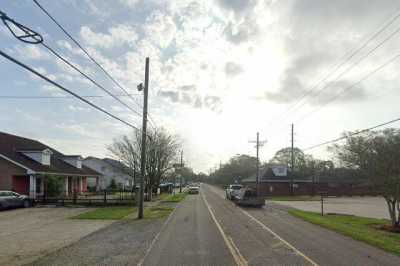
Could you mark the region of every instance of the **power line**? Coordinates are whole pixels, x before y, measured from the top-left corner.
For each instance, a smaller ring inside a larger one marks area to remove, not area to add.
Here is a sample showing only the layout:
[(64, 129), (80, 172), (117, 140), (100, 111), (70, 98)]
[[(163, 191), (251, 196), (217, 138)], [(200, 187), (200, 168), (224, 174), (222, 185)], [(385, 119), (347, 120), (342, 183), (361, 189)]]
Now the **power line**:
[[(139, 112), (132, 108), (124, 102), (117, 97), (112, 93), (101, 85), (86, 74), (73, 64), (66, 59), (53, 49), (49, 46), (42, 42), (41, 45), (43, 46), (47, 49), (55, 56), (61, 60), (66, 64), (72, 68), (83, 76), (96, 86), (105, 92), (120, 103), (121, 104), (130, 110), (137, 115), (142, 116)], [(126, 95), (130, 97), (129, 93)]]
[[(317, 91), (315, 92), (313, 97), (315, 97), (319, 95), (332, 84), (337, 81), (343, 76), (353, 69), (356, 66), (364, 60), (380, 47), (386, 42), (391, 39), (394, 35), (400, 32), (400, 27), (397, 28), (397, 29), (388, 36), (382, 41), (379, 43), (365, 55), (358, 60), (343, 71), (333, 80), (329, 82), (324, 86)], [(296, 108), (295, 110), (297, 110), (303, 106), (308, 102), (304, 101), (301, 105)]]
[(356, 82), (349, 86), (345, 88), (340, 92), (332, 97), (327, 101), (316, 109), (312, 110), (301, 117), (300, 119), (296, 120), (296, 123), (302, 121), (306, 118), (310, 116), (320, 110), (326, 106), (330, 103), (334, 101), (342, 95), (350, 90), (367, 79), (371, 76), (378, 72), (385, 67), (396, 60), (400, 58), (400, 54), (397, 54), (397, 55), (393, 57), (387, 61), (383, 64), (366, 74), (366, 75)]
[[(41, 44), (55, 56), (69, 66), (79, 73), (87, 79), (96, 86), (105, 92), (134, 113), (139, 116), (142, 115), (137, 111), (118, 98), (112, 93), (86, 74), (74, 64), (70, 62), (52, 48), (46, 44), (45, 44), (43, 39), (41, 35), (35, 32), (12, 19), (8, 17), (5, 13), (0, 11), (1, 19), (6, 26), (13, 35), (18, 39), (25, 42), (36, 44)], [(23, 37), (17, 35), (8, 23), (9, 21), (16, 27), (20, 30), (26, 34), (21, 36)], [(131, 95), (125, 91), (126, 95), (127, 96), (133, 99)]]
[[(302, 100), (314, 92), (314, 89), (324, 82), (332, 75), (349, 61), (364, 48), (369, 44), (386, 29), (396, 21), (400, 16), (400, 11), (386, 23), (360, 46), (351, 52), (347, 58), (345, 55), (345, 60), (338, 64), (334, 64), (329, 72), (321, 79), (310, 88), (306, 90), (300, 98), (293, 104), (282, 114), (276, 118), (284, 117), (294, 108), (298, 109), (300, 108), (295, 106), (303, 101)], [(389, 37), (390, 38), (399, 31), (398, 30)], [(367, 57), (373, 51), (366, 55)], [(377, 47), (372, 50), (375, 50), (379, 47)], [(300, 107), (304, 105), (303, 103)], [(356, 63), (357, 64), (360, 62)]]
[(107, 70), (106, 70), (102, 67), (100, 63), (98, 63), (80, 43), (70, 34), (68, 32), (48, 11), (36, 0), (33, 0), (34, 3), (52, 20), (69, 38), (71, 40), (86, 54), (88, 58), (100, 68), (107, 76), (110, 79), (122, 90), (128, 95), (129, 94), (125, 88), (109, 74)]
[[(35, 100), (36, 99), (74, 99), (74, 97), (70, 96), (43, 96), (23, 95), (22, 96), (16, 95), (0, 95), (0, 99), (31, 99)], [(105, 95), (81, 95), (82, 98), (103, 98), (108, 97)], [(117, 97), (127, 97), (127, 95), (114, 95)], [(142, 95), (140, 94), (130, 94), (133, 95)]]
[[(68, 36), (68, 38), (76, 44), (86, 55), (91, 61), (99, 67), (108, 78), (124, 92), (129, 96), (129, 92), (115, 79), (108, 72), (101, 64), (97, 62), (83, 46), (65, 29), (48, 11), (36, 0), (33, 0), (34, 3), (52, 20), (60, 29), (64, 34)], [(131, 97), (131, 98), (135, 104), (139, 106), (140, 108), (144, 107), (138, 103), (137, 103), (135, 99)], [(151, 118), (149, 114), (149, 116), (150, 122), (154, 123)]]
[(107, 115), (136, 130), (140, 130), (137, 127), (126, 121), (116, 116), (102, 108), (87, 100), (72, 91), (68, 89), (56, 82), (43, 75), (37, 71), (23, 63), (12, 57), (1, 50), (0, 51), (0, 55), (5, 58), (14, 63), (20, 66), (26, 70), (30, 72), (51, 84), (68, 93), (91, 106), (101, 112), (102, 112)]
[(400, 118), (398, 118), (390, 121), (379, 124), (362, 130), (355, 132), (349, 134), (349, 135), (341, 137), (328, 141), (315, 145), (303, 149), (303, 151), (309, 150), (325, 145), (329, 144), (345, 139), (349, 137), (363, 133), (386, 125), (394, 123), (400, 121)]

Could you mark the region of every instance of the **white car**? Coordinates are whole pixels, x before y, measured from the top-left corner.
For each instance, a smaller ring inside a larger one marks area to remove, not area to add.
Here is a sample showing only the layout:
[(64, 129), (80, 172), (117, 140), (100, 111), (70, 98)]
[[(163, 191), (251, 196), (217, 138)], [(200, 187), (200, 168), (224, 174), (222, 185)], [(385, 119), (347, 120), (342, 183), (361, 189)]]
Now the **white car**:
[(230, 184), (226, 189), (226, 198), (230, 200), (235, 200), (238, 193), (243, 186), (239, 184)]
[(190, 186), (188, 190), (188, 193), (191, 194), (199, 194), (199, 187), (197, 186)]

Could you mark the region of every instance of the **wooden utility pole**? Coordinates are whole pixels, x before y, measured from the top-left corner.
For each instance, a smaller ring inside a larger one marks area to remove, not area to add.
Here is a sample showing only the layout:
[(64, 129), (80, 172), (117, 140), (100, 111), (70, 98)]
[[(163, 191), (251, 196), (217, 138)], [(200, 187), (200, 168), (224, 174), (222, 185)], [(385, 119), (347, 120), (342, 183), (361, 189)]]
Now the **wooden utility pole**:
[(180, 166), (180, 193), (182, 193), (182, 176), (183, 160), (183, 150), (181, 151)]
[(259, 138), (259, 132), (257, 132), (256, 139), (256, 141), (248, 141), (251, 143), (256, 143), (256, 177), (256, 191), (257, 197), (259, 194), (259, 147), (264, 145), (267, 141), (260, 141)]
[[(149, 58), (147, 57), (146, 59), (145, 72), (144, 95), (143, 114), (142, 127), (141, 150), (141, 167), (140, 172), (141, 170), (140, 183), (140, 193), (139, 204), (138, 219), (142, 219), (143, 217), (144, 193), (144, 182), (146, 162), (146, 151), (147, 129), (147, 118), (148, 98), (149, 76)], [(151, 193), (151, 191), (149, 192), (147, 193)]]
[(293, 197), (294, 191), (293, 187), (294, 171), (294, 162), (295, 164), (294, 155), (294, 124), (292, 124), (291, 127), (291, 170), (290, 189), (290, 193)]
[(259, 195), (259, 132), (257, 132), (256, 143), (257, 141), (256, 146), (256, 155), (257, 159), (256, 168), (256, 193), (258, 197)]

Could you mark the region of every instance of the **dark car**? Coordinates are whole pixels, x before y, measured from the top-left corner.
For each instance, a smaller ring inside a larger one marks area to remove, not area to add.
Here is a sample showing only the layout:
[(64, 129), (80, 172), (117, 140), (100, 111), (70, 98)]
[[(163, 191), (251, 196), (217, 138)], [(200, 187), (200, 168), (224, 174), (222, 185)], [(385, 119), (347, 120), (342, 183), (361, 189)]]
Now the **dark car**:
[(265, 198), (261, 196), (258, 196), (255, 190), (248, 188), (242, 188), (237, 195), (235, 203), (238, 205), (242, 206), (257, 207), (261, 207), (265, 205)]
[(32, 202), (29, 198), (28, 196), (19, 194), (11, 191), (0, 191), (0, 209), (4, 209), (13, 208), (23, 207), (27, 208), (32, 206)]

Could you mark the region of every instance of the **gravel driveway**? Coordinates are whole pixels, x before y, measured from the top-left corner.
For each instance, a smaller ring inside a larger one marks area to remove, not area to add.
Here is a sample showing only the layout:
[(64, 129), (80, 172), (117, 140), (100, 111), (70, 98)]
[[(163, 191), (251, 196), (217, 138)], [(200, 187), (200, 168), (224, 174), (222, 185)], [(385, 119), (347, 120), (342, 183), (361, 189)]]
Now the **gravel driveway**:
[(50, 253), (74, 242), (91, 233), (112, 223), (114, 221), (75, 220), (67, 218), (89, 210), (86, 208), (42, 207), (44, 208), (36, 208), (9, 210), (0, 212), (0, 265), (22, 265), (33, 261), (42, 256)]
[[(325, 212), (346, 214), (350, 214), (358, 216), (374, 218), (384, 218), (389, 219), (386, 201), (381, 197), (341, 197), (337, 198), (324, 198), (324, 210)], [(320, 212), (321, 208), (321, 203), (318, 201), (273, 201), (276, 203), (287, 206), (303, 210), (308, 211)]]

